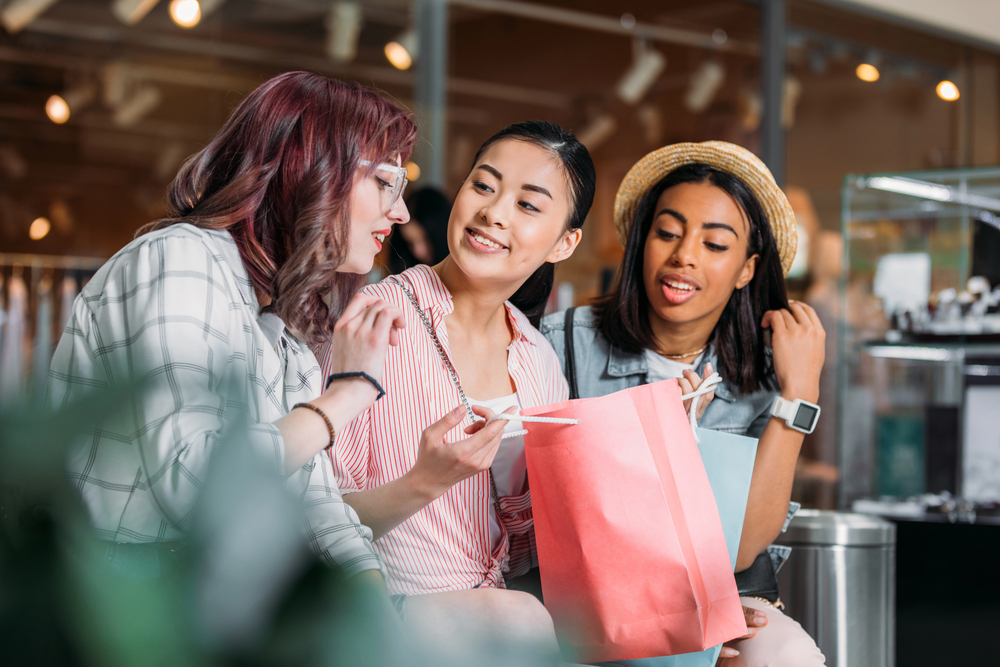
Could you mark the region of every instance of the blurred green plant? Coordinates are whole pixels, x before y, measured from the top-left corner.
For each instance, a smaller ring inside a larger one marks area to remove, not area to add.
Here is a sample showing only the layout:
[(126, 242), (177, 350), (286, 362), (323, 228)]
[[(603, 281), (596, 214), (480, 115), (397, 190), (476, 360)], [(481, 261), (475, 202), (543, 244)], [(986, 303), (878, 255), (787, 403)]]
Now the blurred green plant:
[[(0, 411), (0, 663), (7, 665), (93, 665), (123, 667), (138, 665), (380, 665), (396, 663), (405, 653), (398, 648), (401, 625), (388, 628), (379, 596), (363, 585), (352, 585), (308, 554), (299, 529), (301, 518), (279, 479), (269, 476), (254, 459), (229, 443), (218, 447), (190, 537), (176, 553), (164, 552), (166, 566), (158, 577), (136, 577), (107, 566), (116, 545), (98, 540), (90, 529), (84, 506), (65, 472), (68, 452), (74, 441), (92, 431), (136, 388), (101, 392), (57, 412), (17, 405)], [(266, 558), (245, 557), (222, 563), (226, 577), (213, 577), (219, 558), (248, 547), (248, 538)], [(269, 503), (262, 522), (261, 503), (247, 502), (249, 497)], [(242, 632), (247, 624), (254, 629), (251, 637)], [(239, 441), (236, 430), (226, 442)], [(275, 521), (287, 528), (273, 531)]]
[[(414, 650), (404, 642), (403, 629), (382, 589), (357, 576), (348, 581), (309, 553), (303, 537), (301, 507), (286, 491), (282, 482), (239, 445), (242, 429), (234, 428), (217, 446), (188, 537), (179, 550), (157, 552), (163, 570), (156, 576), (139, 576), (109, 565), (120, 545), (99, 540), (91, 529), (82, 501), (66, 473), (70, 447), (97, 428), (141, 386), (103, 391), (59, 410), (31, 407), (32, 401), (0, 409), (0, 664), (119, 667), (148, 666), (303, 666), (338, 667), (442, 665), (443, 661)], [(527, 666), (547, 664), (527, 647), (470, 644), (462, 664)]]

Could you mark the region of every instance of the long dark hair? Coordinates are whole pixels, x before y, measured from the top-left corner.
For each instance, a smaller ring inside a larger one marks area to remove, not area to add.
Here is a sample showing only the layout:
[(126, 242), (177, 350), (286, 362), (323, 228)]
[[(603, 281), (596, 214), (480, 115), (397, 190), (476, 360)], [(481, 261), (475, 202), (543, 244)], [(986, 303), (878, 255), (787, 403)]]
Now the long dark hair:
[(266, 81), (241, 102), (215, 137), (183, 165), (168, 191), (168, 216), (141, 229), (141, 233), (184, 222), (205, 229), (228, 230), (235, 240), (244, 265), (255, 288), (272, 299), (272, 307), (290, 329), (315, 345), (328, 339), (341, 310), (366, 281), (364, 276), (336, 272), (347, 255), (350, 224), (350, 196), (359, 159), (370, 159), (374, 164), (408, 158), (417, 132), (412, 116), (364, 87), (307, 72), (288, 72)]
[[(556, 124), (543, 121), (527, 121), (511, 125), (496, 133), (481, 146), (474, 158), (471, 168), (475, 168), (484, 152), (492, 145), (502, 140), (512, 139), (536, 145), (549, 151), (560, 160), (570, 185), (573, 205), (567, 223), (567, 230), (578, 229), (582, 227), (592, 205), (596, 187), (596, 174), (592, 159), (586, 147), (571, 133)], [(546, 262), (525, 281), (510, 299), (511, 303), (525, 314), (534, 326), (538, 326), (554, 283), (554, 263)]]
[(764, 313), (770, 310), (789, 308), (786, 287), (777, 247), (766, 215), (757, 198), (743, 182), (732, 175), (705, 164), (698, 163), (683, 166), (669, 173), (644, 195), (638, 207), (628, 235), (624, 256), (612, 290), (595, 302), (594, 309), (599, 329), (606, 339), (624, 351), (637, 353), (657, 347), (649, 320), (649, 304), (643, 281), (644, 246), (652, 224), (657, 201), (667, 189), (683, 183), (710, 183), (730, 195), (745, 213), (750, 223), (747, 256), (758, 255), (754, 276), (746, 286), (733, 292), (711, 336), (718, 359), (718, 371), (727, 382), (741, 393), (748, 394), (764, 389), (773, 390), (777, 386), (770, 354), (765, 344), (761, 322)]

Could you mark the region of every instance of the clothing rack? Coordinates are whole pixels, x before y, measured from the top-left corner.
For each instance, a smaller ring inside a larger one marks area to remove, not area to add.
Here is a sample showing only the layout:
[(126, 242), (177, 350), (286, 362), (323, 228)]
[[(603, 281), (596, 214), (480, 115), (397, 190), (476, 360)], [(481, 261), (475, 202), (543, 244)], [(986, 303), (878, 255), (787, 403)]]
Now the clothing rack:
[(41, 405), (51, 355), (71, 310), (73, 300), (86, 282), (107, 260), (103, 258), (22, 253), (0, 253), (0, 269), (11, 268), (0, 272), (0, 404), (32, 398)]

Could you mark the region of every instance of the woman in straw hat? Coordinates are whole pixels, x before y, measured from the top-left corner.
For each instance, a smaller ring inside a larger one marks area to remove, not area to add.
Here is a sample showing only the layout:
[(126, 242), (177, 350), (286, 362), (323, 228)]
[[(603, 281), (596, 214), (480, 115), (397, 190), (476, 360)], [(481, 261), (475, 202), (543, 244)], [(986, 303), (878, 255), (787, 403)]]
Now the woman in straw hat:
[[(625, 254), (613, 289), (592, 306), (550, 315), (540, 327), (563, 360), (572, 396), (592, 397), (663, 379), (678, 378), (685, 392), (697, 387), (703, 378), (717, 370), (724, 379), (700, 416), (700, 426), (760, 439), (736, 567), (751, 637), (724, 648), (721, 657), (752, 664), (811, 666), (825, 664), (821, 652), (799, 625), (779, 612), (773, 563), (788, 555), (766, 551), (789, 517), (789, 504), (795, 464), (803, 439), (802, 427), (816, 401), (824, 354), (824, 331), (814, 311), (805, 304), (788, 300), (784, 278), (796, 253), (797, 238), (794, 213), (765, 165), (749, 151), (725, 142), (682, 143), (655, 150), (634, 165), (620, 186), (615, 204), (615, 221)], [(781, 399), (807, 406), (787, 421), (772, 417), (772, 408), (785, 406)]]

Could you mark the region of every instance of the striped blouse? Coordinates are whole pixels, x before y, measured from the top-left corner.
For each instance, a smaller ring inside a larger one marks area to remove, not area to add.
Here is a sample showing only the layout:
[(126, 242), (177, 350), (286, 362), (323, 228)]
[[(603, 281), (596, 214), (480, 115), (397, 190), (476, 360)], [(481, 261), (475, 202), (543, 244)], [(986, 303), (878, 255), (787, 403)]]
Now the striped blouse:
[[(343, 494), (375, 488), (403, 475), (415, 464), (422, 431), (460, 404), (460, 397), (424, 325), (398, 282), (405, 279), (433, 325), (446, 353), (450, 355), (445, 318), (454, 308), (449, 291), (430, 267), (420, 266), (366, 288), (366, 292), (398, 306), (407, 322), (398, 346), (389, 348), (383, 382), (387, 394), (339, 434), (331, 457), (335, 478)], [(489, 514), (496, 511), (487, 471), (464, 480), (373, 544), (386, 563), (390, 593), (409, 595), (483, 587), (504, 587), (504, 577), (521, 575), (537, 563), (529, 494), (499, 498), (502, 538), (494, 551), (490, 547)], [(505, 304), (514, 335), (508, 350), (508, 369), (524, 408), (565, 401), (569, 390), (553, 348), (518, 309)], [(445, 436), (450, 442), (463, 438), (468, 419)], [(321, 350), (324, 374), (329, 374), (331, 358)]]

